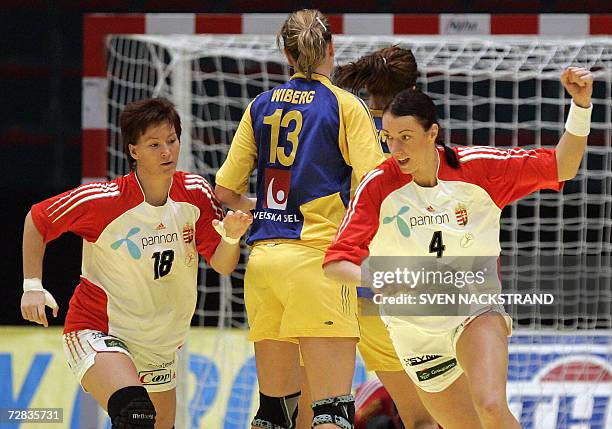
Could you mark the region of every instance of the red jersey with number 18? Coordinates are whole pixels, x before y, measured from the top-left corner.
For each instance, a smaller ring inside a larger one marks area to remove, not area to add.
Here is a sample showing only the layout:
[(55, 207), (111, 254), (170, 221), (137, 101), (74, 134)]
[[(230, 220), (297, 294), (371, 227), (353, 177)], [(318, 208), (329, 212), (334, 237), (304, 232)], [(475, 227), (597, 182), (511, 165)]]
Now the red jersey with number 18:
[(197, 289), (198, 253), (210, 260), (221, 239), (212, 226), (212, 219), (222, 219), (223, 213), (208, 182), (200, 176), (179, 171), (174, 174), (167, 201), (163, 206), (153, 206), (147, 203), (136, 175), (132, 173), (109, 182), (86, 184), (37, 204), (31, 210), (33, 221), (47, 243), (68, 230), (83, 238), (82, 273), (80, 283), (73, 294), (66, 319), (64, 333), (85, 329), (99, 330), (128, 342), (162, 351), (173, 351), (183, 343), (196, 305)]

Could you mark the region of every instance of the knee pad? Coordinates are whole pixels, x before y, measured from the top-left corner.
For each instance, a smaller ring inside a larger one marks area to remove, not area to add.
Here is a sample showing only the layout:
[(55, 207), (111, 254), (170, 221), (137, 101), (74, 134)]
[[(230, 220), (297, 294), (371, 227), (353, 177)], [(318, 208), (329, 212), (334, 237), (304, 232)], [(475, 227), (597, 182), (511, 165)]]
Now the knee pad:
[(113, 429), (154, 429), (156, 412), (145, 388), (141, 386), (128, 386), (114, 392), (110, 397), (108, 401), (108, 413), (111, 419)]
[(269, 429), (295, 429), (298, 410), (298, 403), (301, 392), (297, 392), (288, 396), (280, 397), (270, 397), (260, 392), (260, 405), (255, 417), (251, 424), (254, 427)]
[(322, 424), (331, 423), (343, 429), (354, 429), (354, 424), (355, 408), (353, 395), (350, 394), (341, 396), (323, 399), (313, 402), (311, 406), (314, 414), (312, 425), (313, 428)]

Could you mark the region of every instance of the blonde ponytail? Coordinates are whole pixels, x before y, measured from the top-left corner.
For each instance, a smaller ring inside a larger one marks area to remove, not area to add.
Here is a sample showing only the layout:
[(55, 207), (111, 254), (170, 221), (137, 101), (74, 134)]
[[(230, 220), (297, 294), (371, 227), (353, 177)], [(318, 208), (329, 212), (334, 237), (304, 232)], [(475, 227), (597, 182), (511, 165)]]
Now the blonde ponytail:
[(328, 20), (322, 13), (317, 10), (311, 9), (305, 9), (293, 13), (287, 18), (278, 34), (277, 32), (276, 41), (279, 49), (286, 49), (296, 63), (298, 71), (304, 73), (307, 79), (311, 79), (312, 72), (325, 61), (326, 57), (327, 46), (331, 39), (332, 34), (330, 28)]

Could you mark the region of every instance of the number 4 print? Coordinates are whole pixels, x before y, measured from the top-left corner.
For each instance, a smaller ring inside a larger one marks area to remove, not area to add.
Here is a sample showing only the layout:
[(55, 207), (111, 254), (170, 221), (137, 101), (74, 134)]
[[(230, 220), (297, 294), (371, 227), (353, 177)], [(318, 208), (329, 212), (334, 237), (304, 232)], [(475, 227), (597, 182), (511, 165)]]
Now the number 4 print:
[(445, 249), (445, 245), (443, 244), (442, 233), (441, 231), (435, 231), (433, 234), (429, 247), (429, 253), (436, 253), (437, 258), (441, 258), (443, 253)]

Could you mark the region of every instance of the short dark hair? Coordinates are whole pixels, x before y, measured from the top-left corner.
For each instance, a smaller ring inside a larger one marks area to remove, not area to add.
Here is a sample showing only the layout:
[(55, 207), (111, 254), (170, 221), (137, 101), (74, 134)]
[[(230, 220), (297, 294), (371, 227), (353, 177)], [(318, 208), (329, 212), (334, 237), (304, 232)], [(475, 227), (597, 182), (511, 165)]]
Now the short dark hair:
[(394, 45), (363, 56), (356, 61), (336, 67), (334, 74), (334, 84), (347, 89), (356, 94), (364, 87), (370, 95), (383, 98), (388, 103), (400, 90), (415, 87), (418, 75), (416, 60), (411, 50)]
[(126, 105), (120, 116), (120, 126), (124, 152), (129, 161), (131, 169), (135, 166), (136, 161), (131, 157), (128, 145), (136, 145), (138, 140), (146, 131), (151, 126), (157, 125), (166, 122), (173, 126), (179, 141), (182, 131), (180, 118), (173, 103), (164, 98), (151, 98), (132, 102)]
[[(393, 99), (385, 108), (384, 112), (390, 112), (394, 117), (409, 116), (413, 116), (418, 123), (427, 131), (435, 124), (439, 125), (437, 110), (433, 101), (429, 96), (418, 89), (414, 88), (410, 88), (400, 92)], [(443, 146), (447, 163), (453, 168), (459, 168), (460, 164), (457, 155), (450, 147), (446, 146), (440, 136), (439, 131), (437, 144)]]

